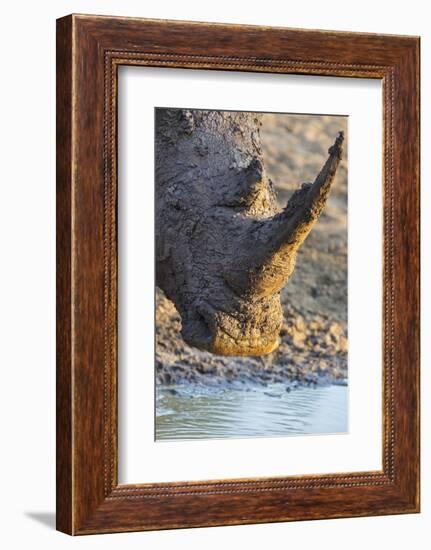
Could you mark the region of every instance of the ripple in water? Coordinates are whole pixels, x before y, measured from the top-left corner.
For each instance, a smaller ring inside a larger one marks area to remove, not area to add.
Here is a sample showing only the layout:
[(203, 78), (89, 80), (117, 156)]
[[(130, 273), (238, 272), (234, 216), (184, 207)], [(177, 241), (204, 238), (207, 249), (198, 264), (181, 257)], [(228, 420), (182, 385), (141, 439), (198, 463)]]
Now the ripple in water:
[(225, 389), (207, 388), (195, 385), (173, 386), (158, 386), (156, 401), (156, 440), (188, 440), (257, 437), (274, 437), (294, 435), (340, 433), (347, 433), (347, 386), (323, 386), (314, 388), (304, 387), (287, 392), (283, 384), (274, 384), (265, 388), (258, 387), (243, 389)]

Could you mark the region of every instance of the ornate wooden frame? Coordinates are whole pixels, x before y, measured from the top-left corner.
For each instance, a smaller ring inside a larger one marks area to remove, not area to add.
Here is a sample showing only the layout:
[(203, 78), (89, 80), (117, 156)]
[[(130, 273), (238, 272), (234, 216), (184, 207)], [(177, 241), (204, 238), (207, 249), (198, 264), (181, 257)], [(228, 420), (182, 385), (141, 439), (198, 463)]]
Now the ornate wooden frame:
[[(418, 512), (419, 506), (419, 38), (413, 37), (108, 17), (72, 15), (57, 20), (57, 471), (57, 529), (70, 534), (79, 534), (357, 516)], [(116, 109), (117, 67), (125, 64), (132, 65), (343, 76), (383, 80), (384, 122), (384, 184), (383, 349), (384, 353), (382, 471), (288, 477), (131, 485), (117, 484), (117, 393), (116, 184)]]

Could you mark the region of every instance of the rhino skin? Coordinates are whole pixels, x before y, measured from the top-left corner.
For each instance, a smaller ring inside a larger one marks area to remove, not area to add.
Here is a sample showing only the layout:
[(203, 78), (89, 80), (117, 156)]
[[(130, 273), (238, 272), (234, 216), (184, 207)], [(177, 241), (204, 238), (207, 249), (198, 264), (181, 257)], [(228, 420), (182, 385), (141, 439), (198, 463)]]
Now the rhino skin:
[(279, 334), (283, 321), (280, 292), (294, 270), (297, 251), (318, 219), (324, 207), (341, 158), (344, 135), (341, 131), (328, 152), (328, 159), (313, 183), (305, 183), (294, 192), (284, 209), (278, 209), (274, 187), (265, 170), (260, 142), (261, 117), (255, 113), (156, 108), (156, 143), (155, 166), (156, 192), (156, 283), (176, 306), (182, 321), (182, 337), (189, 345), (220, 355), (261, 355), (271, 353), (279, 344)]

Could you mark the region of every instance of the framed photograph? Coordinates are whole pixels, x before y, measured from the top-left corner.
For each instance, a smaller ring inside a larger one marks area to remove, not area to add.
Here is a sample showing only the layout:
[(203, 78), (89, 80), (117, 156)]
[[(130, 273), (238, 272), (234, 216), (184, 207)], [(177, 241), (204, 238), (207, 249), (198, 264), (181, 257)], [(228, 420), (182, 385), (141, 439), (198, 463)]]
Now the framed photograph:
[(419, 512), (419, 37), (77, 15), (57, 20), (57, 529), (71, 535), (405, 513)]

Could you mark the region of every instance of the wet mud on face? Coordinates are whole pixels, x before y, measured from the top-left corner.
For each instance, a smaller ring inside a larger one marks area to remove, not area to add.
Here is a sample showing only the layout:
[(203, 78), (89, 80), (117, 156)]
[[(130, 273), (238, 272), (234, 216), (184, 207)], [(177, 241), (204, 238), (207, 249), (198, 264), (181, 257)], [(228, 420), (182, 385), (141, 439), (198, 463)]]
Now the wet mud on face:
[(188, 346), (181, 337), (181, 319), (174, 306), (158, 288), (156, 294), (156, 383), (161, 384), (176, 384), (191, 383), (207, 385), (266, 384), (285, 382), (300, 385), (320, 385), (347, 379), (347, 145), (348, 139), (347, 118), (326, 116), (277, 115), (268, 114), (263, 116), (261, 133), (264, 159), (268, 174), (275, 186), (280, 206), (284, 206), (299, 183), (312, 181), (327, 156), (327, 151), (339, 131), (344, 131), (346, 139), (344, 158), (339, 167), (328, 202), (321, 216), (298, 253), (295, 271), (281, 293), (284, 321), (280, 336), (281, 342), (279, 348), (269, 355), (257, 357), (239, 357), (219, 356)]

